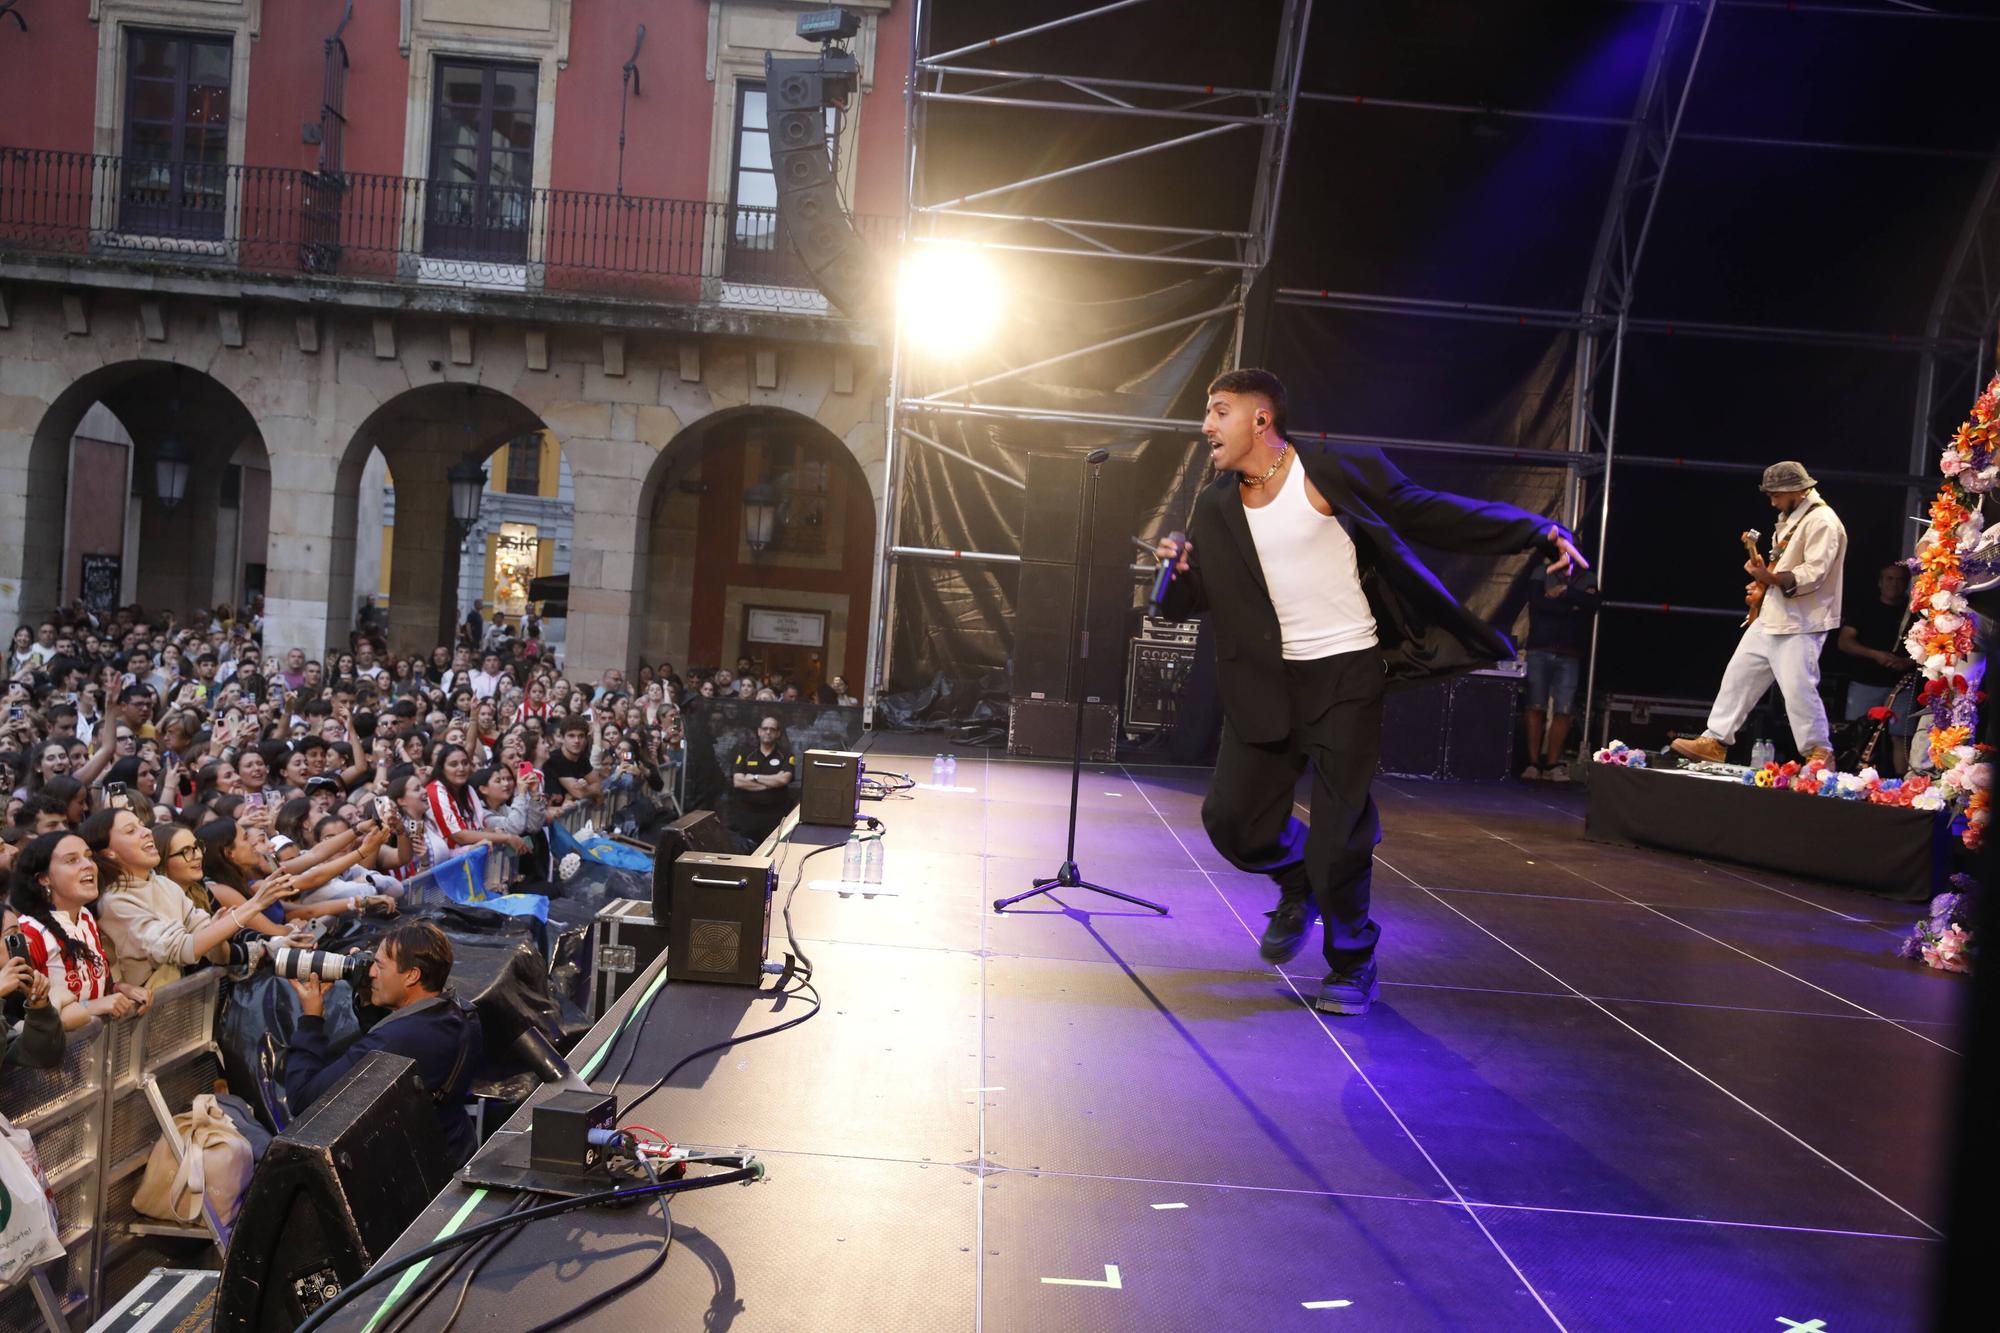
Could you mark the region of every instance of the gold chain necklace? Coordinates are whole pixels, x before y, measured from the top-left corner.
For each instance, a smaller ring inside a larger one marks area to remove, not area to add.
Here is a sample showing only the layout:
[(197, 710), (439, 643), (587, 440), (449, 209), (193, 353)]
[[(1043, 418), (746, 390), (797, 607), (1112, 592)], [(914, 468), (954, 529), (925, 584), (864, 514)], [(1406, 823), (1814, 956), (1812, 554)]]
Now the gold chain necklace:
[(1289, 452), (1289, 444), (1280, 445), (1278, 457), (1261, 478), (1251, 479), (1247, 477), (1242, 478), (1242, 484), (1254, 487), (1260, 487), (1272, 479), (1284, 465)]

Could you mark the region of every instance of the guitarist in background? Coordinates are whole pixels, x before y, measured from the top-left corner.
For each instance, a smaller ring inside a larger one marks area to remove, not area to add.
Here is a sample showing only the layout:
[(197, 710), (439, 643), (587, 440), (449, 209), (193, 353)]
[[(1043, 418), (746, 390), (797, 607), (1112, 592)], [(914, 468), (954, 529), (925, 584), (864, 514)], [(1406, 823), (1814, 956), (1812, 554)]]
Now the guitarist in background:
[(1820, 654), (1825, 637), (1840, 626), (1843, 564), (1847, 540), (1844, 527), (1801, 463), (1786, 460), (1766, 468), (1760, 487), (1778, 512), (1769, 563), (1753, 553), (1743, 567), (1752, 580), (1745, 590), (1752, 614), (1726, 669), (1705, 730), (1699, 738), (1673, 740), (1671, 750), (1688, 759), (1723, 762), (1741, 724), (1775, 679), (1783, 698), (1795, 743), (1804, 759), (1832, 760), (1828, 722), (1819, 692)]

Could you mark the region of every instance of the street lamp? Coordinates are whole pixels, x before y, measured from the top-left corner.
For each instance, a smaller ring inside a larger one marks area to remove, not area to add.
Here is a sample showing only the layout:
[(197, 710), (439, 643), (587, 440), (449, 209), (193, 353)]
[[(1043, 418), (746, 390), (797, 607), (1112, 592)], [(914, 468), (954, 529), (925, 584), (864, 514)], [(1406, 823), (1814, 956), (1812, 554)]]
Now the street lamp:
[(487, 474), (482, 464), (466, 456), (447, 472), (450, 489), (452, 514), (455, 520), (468, 534), (478, 521), (487, 480)]
[(760, 482), (747, 488), (743, 493), (744, 527), (746, 541), (753, 553), (761, 553), (772, 545), (776, 536), (779, 504), (776, 491), (766, 483)]
[(185, 497), (191, 473), (192, 454), (188, 446), (177, 433), (170, 432), (161, 439), (155, 453), (155, 474), (156, 494), (163, 508), (171, 513)]

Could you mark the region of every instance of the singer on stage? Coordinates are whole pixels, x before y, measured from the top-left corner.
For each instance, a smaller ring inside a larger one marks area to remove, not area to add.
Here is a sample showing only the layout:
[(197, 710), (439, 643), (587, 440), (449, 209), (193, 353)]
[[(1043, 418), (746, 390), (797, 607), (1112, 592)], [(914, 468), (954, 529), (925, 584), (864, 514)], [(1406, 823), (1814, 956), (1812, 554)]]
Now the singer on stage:
[[(1217, 476), (1198, 496), (1186, 541), (1162, 540), (1156, 553), (1176, 571), (1163, 596), (1162, 614), (1177, 619), (1212, 613), (1225, 724), (1202, 820), (1216, 849), (1242, 870), (1270, 874), (1281, 894), (1260, 945), (1262, 958), (1280, 964), (1297, 955), (1315, 913), (1324, 919), (1323, 946), (1329, 969), (1315, 1007), (1333, 1014), (1364, 1015), (1379, 991), (1374, 954), (1380, 930), (1369, 914), (1373, 851), (1381, 832), (1370, 790), (1379, 752), (1384, 685), (1416, 684), (1514, 656), (1508, 639), (1458, 604), (1404, 543), (1495, 555), (1539, 547), (1557, 571), (1588, 568), (1566, 529), (1516, 507), (1429, 490), (1407, 479), (1378, 450), (1336, 445), (1293, 445), (1286, 437), (1286, 392), (1269, 371), (1241, 368), (1211, 383), (1203, 429)], [(1313, 772), (1309, 828), (1292, 815), (1295, 785), (1309, 763)]]

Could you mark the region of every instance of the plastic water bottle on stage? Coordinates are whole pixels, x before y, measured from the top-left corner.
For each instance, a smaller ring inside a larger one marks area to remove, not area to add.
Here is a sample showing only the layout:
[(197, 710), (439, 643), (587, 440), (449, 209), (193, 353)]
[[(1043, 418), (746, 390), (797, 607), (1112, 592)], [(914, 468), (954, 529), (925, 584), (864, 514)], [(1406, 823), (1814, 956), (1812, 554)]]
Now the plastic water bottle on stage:
[(946, 763), (944, 755), (940, 753), (934, 756), (932, 771), (932, 787), (941, 787), (945, 785), (945, 769)]
[(840, 879), (845, 884), (860, 882), (863, 871), (863, 854), (860, 841), (857, 837), (851, 835), (844, 849)]
[(956, 761), (955, 754), (947, 753), (943, 760), (943, 785), (950, 787), (956, 787)]
[(883, 880), (885, 854), (882, 839), (879, 835), (867, 839), (863, 845), (861, 878), (864, 883), (879, 885)]
[(1753, 747), (1751, 759), (1752, 768), (1761, 768), (1775, 759), (1775, 746), (1773, 742), (1764, 738), (1760, 738)]

